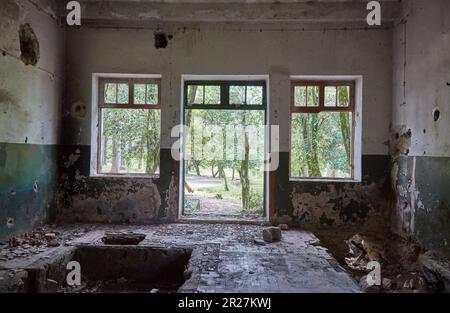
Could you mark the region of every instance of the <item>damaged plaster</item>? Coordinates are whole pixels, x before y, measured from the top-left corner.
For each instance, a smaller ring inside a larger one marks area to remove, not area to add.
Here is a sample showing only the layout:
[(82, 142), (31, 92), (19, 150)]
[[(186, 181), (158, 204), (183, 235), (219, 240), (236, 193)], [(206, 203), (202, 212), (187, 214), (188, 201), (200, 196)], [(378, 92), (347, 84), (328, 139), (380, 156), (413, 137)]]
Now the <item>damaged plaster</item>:
[(27, 23), (20, 26), (19, 34), (21, 55), (20, 58), (25, 65), (29, 65), (36, 66), (40, 58), (40, 48), (38, 39), (33, 29), (30, 24)]

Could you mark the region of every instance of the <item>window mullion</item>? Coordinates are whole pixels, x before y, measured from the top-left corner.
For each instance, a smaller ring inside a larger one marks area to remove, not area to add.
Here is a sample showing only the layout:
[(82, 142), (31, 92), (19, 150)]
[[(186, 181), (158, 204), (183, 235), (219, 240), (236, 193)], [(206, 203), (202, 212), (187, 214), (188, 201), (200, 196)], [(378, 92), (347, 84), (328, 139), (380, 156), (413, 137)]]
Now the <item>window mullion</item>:
[(129, 95), (128, 99), (129, 105), (135, 104), (134, 103), (134, 84), (133, 80), (130, 80), (128, 83), (129, 91)]
[(324, 109), (325, 105), (324, 106), (325, 98), (325, 84), (321, 83), (319, 87), (319, 109), (322, 110)]

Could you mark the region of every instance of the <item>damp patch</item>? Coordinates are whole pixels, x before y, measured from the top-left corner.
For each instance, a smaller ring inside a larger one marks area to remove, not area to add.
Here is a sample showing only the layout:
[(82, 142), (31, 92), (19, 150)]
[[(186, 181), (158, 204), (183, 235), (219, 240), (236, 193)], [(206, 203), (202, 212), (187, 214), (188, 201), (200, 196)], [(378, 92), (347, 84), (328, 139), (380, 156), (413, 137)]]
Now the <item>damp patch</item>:
[(40, 54), (39, 41), (30, 24), (27, 23), (20, 26), (19, 33), (20, 46), (21, 54), (20, 58), (25, 65), (30, 65), (35, 66), (38, 62), (40, 58)]

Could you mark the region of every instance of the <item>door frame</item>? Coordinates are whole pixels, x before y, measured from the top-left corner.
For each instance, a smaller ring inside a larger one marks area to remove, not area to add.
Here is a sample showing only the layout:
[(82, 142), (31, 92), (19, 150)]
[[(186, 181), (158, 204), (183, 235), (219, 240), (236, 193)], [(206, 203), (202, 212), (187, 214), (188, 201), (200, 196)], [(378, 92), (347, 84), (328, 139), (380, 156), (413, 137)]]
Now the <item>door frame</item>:
[[(252, 84), (263, 86), (263, 109), (259, 107), (255, 108), (250, 106), (247, 108), (242, 108), (245, 106), (228, 106), (198, 105), (191, 105), (189, 109), (202, 109), (245, 110), (264, 110), (265, 125), (270, 125), (269, 120), (270, 105), (269, 96), (269, 75), (199, 75), (183, 74), (181, 81), (180, 122), (182, 126), (180, 132), (180, 155), (179, 196), (179, 200), (178, 219), (183, 221), (184, 213), (185, 188), (184, 184), (185, 176), (185, 168), (184, 151), (185, 147), (184, 138), (184, 127), (185, 111), (187, 91), (187, 87), (189, 83), (195, 82), (199, 84), (225, 84), (229, 85), (230, 83), (239, 85)], [(264, 212), (263, 216), (265, 222), (270, 220), (270, 212), (269, 208), (270, 200), (270, 194), (269, 190), (270, 182), (270, 172), (264, 169), (264, 193), (263, 198)], [(268, 156), (270, 151), (270, 131), (264, 131), (264, 144), (265, 156)], [(266, 169), (265, 163), (263, 168)], [(223, 221), (227, 221), (225, 218)]]

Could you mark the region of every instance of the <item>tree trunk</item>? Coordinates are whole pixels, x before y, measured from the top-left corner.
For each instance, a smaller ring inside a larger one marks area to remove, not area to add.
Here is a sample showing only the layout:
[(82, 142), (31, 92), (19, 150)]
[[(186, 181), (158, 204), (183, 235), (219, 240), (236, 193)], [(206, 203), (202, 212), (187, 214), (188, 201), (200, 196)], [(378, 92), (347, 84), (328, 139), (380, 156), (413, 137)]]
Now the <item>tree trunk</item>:
[(120, 160), (120, 155), (118, 144), (118, 142), (116, 138), (113, 138), (112, 141), (112, 162), (111, 173), (117, 173), (119, 172)]
[(219, 173), (220, 177), (224, 179), (225, 191), (229, 191), (229, 188), (226, 174), (223, 167), (220, 163), (220, 162), (218, 163)]
[(147, 131), (146, 138), (147, 152), (147, 156), (146, 173), (152, 174), (155, 173), (159, 166), (160, 160), (160, 148), (158, 143), (159, 139), (159, 134), (155, 130), (157, 126), (155, 114), (154, 110), (149, 110), (147, 117)]
[(107, 155), (108, 143), (108, 139), (105, 135), (103, 138), (103, 143), (102, 160), (102, 166), (104, 166), (106, 164), (107, 160)]
[(317, 150), (317, 134), (319, 122), (317, 115), (309, 115), (304, 119), (303, 132), (303, 137), (306, 142), (306, 161), (308, 169), (308, 177), (322, 177), (321, 172), (319, 166)]
[(190, 193), (194, 193), (194, 189), (190, 187), (190, 186), (185, 179), (184, 183), (186, 190)]
[[(244, 157), (241, 162), (241, 166), (239, 172), (240, 180), (241, 184), (242, 198), (243, 210), (248, 210), (249, 206), (250, 194), (250, 187), (249, 174), (248, 176), (249, 170), (249, 142), (248, 135), (244, 130)], [(246, 123), (245, 114), (242, 120), (242, 124), (245, 128)]]

